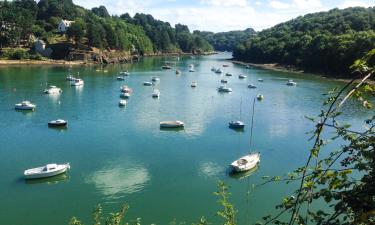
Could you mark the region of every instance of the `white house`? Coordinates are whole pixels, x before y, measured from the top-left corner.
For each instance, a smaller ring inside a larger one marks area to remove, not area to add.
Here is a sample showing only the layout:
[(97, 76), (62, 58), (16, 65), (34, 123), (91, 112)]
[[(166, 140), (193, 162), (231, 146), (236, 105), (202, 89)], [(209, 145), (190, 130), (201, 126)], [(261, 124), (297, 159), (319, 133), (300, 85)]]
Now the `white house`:
[(68, 27), (70, 27), (70, 26), (74, 21), (65, 20), (61, 20), (58, 26), (58, 31), (64, 33), (65, 33)]

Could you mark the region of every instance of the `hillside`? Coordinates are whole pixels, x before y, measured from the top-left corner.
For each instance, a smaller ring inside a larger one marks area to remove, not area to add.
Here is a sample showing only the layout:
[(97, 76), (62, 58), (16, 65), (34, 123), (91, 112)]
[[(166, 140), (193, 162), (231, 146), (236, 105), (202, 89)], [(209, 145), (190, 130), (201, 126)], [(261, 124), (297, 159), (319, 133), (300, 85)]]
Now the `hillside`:
[(255, 30), (251, 29), (253, 28), (248, 28), (248, 29), (241, 31), (236, 31), (222, 32), (216, 33), (205, 31), (194, 31), (194, 34), (196, 34), (202, 37), (206, 40), (213, 46), (215, 50), (220, 51), (233, 51), (234, 48), (248, 39), (252, 36), (256, 34)]
[(349, 77), (350, 75), (349, 66), (353, 63), (355, 59), (361, 58), (364, 54), (375, 47), (375, 7), (366, 8), (356, 7), (357, 8), (335, 9), (325, 12), (310, 14), (277, 25), (269, 29), (261, 31), (244, 42), (235, 48), (233, 55), (235, 59), (255, 63), (276, 63), (294, 66), (309, 72), (316, 72), (334, 75), (334, 76)]
[[(126, 14), (120, 16), (110, 16), (107, 10), (103, 5), (89, 10), (73, 4), (72, 0), (41, 0), (37, 2), (33, 0), (16, 0), (11, 2), (7, 1), (0, 2), (0, 8), (1, 34), (0, 40), (2, 49), (7, 48), (32, 48), (36, 40), (43, 40), (46, 44), (54, 50), (52, 57), (59, 58), (66, 58), (68, 53), (71, 49), (88, 50), (93, 48), (109, 52), (116, 51), (129, 52), (142, 55), (144, 54), (178, 52), (194, 53), (213, 50), (212, 46), (200, 36), (190, 33), (189, 29), (183, 25), (177, 25), (173, 28), (170, 24), (154, 19), (151, 15), (137, 14), (133, 18)], [(58, 28), (62, 20), (72, 21), (66, 31), (62, 32)], [(32, 51), (26, 54), (34, 54)]]

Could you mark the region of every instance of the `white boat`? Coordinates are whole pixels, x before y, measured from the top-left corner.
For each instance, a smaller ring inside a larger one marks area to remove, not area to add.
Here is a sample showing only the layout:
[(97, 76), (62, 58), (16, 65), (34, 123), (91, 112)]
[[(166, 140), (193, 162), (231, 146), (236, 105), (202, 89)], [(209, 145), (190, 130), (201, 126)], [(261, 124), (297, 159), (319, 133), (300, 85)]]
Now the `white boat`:
[(128, 99), (131, 95), (129, 92), (124, 92), (126, 93), (121, 93), (120, 96), (122, 98)]
[(239, 77), (239, 79), (243, 79), (247, 77), (246, 75), (240, 74)]
[(123, 76), (119, 76), (118, 75), (117, 80), (122, 81), (126, 80), (125, 79), (125, 77)]
[(152, 94), (152, 97), (155, 98), (159, 98), (160, 96), (160, 91), (157, 89), (155, 89)]
[(225, 79), (221, 79), (221, 83), (227, 83), (229, 82)]
[(127, 71), (122, 71), (118, 73), (120, 74), (119, 75), (125, 76), (129, 76), (131, 74)]
[(20, 103), (15, 104), (15, 109), (18, 110), (34, 110), (36, 107), (36, 105), (31, 103), (30, 101), (23, 101)]
[(53, 120), (48, 122), (48, 126), (53, 127), (63, 127), (67, 126), (67, 121), (66, 121), (62, 119), (56, 119), (58, 120)]
[(160, 81), (160, 78), (154, 76), (154, 78), (153, 76), (151, 80), (154, 82)]
[(249, 84), (248, 87), (249, 88), (258, 88), (253, 84)]
[(251, 153), (249, 154), (244, 156), (232, 162), (230, 166), (231, 166), (234, 171), (239, 172), (247, 171), (252, 169), (257, 166), (260, 161), (260, 153)]
[(258, 81), (259, 82), (263, 82), (263, 79), (259, 78)]
[(181, 121), (175, 120), (177, 121), (164, 121), (160, 122), (160, 127), (163, 128), (175, 128), (184, 127), (184, 123)]
[(84, 81), (81, 79), (76, 79), (72, 81), (71, 81), (70, 85), (71, 83), (71, 86), (80, 86), (84, 85)]
[(221, 85), (218, 89), (219, 92), (228, 92), (226, 93), (231, 92), (232, 92), (232, 89), (227, 87), (223, 85)]
[(128, 101), (122, 99), (120, 100), (119, 101), (119, 106), (126, 106), (127, 102)]
[(49, 88), (44, 90), (43, 93), (46, 94), (58, 94), (62, 92), (62, 89), (55, 86), (50, 86)]
[(166, 64), (167, 65), (163, 65), (162, 68), (163, 69), (172, 69), (172, 67), (170, 65)]
[(232, 74), (228, 72), (229, 73), (224, 74), (227, 76), (232, 76)]
[(70, 73), (66, 78), (67, 81), (72, 81), (76, 79), (77, 78), (74, 78)]
[(25, 170), (24, 173), (24, 177), (27, 179), (33, 179), (50, 177), (58, 175), (64, 173), (71, 168), (69, 163), (61, 164), (51, 163), (53, 164), (48, 164), (44, 166), (39, 167)]
[(263, 100), (264, 98), (265, 97), (261, 94), (258, 94), (257, 96), (257, 100)]
[(191, 83), (191, 87), (197, 87), (197, 83), (198, 82), (194, 81)]
[(143, 82), (143, 85), (146, 86), (152, 86), (154, 84), (151, 82)]
[(120, 90), (121, 92), (126, 93), (132, 93), (132, 89), (125, 85), (121, 87)]
[(194, 68), (190, 68), (189, 71), (190, 72), (195, 72)]
[(291, 86), (295, 86), (298, 84), (292, 80), (288, 80), (288, 83), (287, 81), (286, 85)]
[(246, 126), (245, 125), (242, 121), (230, 121), (229, 123), (229, 127), (233, 129), (242, 129)]

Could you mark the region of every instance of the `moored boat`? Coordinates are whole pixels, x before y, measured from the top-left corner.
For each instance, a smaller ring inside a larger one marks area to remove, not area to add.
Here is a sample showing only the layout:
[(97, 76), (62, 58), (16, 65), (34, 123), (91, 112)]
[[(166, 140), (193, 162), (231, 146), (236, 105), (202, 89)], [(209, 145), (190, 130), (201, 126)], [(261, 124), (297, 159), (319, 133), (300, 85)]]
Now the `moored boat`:
[(49, 88), (44, 90), (43, 93), (46, 94), (58, 94), (62, 92), (62, 89), (55, 86), (50, 86)]
[(191, 87), (197, 87), (197, 83), (198, 82), (194, 81), (191, 83)]
[(215, 70), (215, 73), (220, 74), (224, 72), (219, 68)]
[(259, 77), (258, 82), (263, 82), (264, 81), (261, 77), (260, 79)]
[(298, 84), (292, 80), (288, 80), (288, 83), (287, 81), (286, 85), (291, 86), (295, 86)]
[(72, 86), (80, 86), (84, 85), (84, 81), (81, 79), (74, 79), (76, 80), (72, 80), (70, 84)]
[(155, 98), (159, 98), (160, 96), (160, 91), (157, 89), (155, 89), (152, 94), (152, 97)]
[(53, 120), (48, 122), (48, 126), (51, 127), (66, 127), (68, 122), (62, 119), (56, 119), (58, 120)]
[(116, 79), (120, 81), (124, 81), (125, 79), (125, 77), (123, 76), (118, 76)]
[(257, 96), (257, 100), (259, 100), (259, 101), (264, 99), (264, 96), (262, 94), (258, 94)]
[(160, 78), (159, 78), (155, 76), (154, 77), (153, 76), (151, 80), (154, 82), (160, 81)]
[(246, 126), (245, 125), (242, 121), (230, 121), (229, 123), (229, 127), (233, 129), (242, 129)]
[(15, 109), (18, 110), (34, 110), (36, 107), (36, 105), (31, 103), (30, 101), (23, 101), (20, 103), (15, 104)]
[(257, 88), (254, 84), (250, 84), (249, 83), (248, 88), (253, 88), (251, 89)]
[(221, 85), (218, 89), (219, 92), (224, 92), (229, 93), (227, 92), (232, 92), (232, 89), (227, 87), (223, 85)]
[(118, 73), (120, 74), (118, 75), (124, 76), (128, 76), (131, 74), (127, 71), (122, 71)]
[(70, 165), (69, 163), (61, 164), (52, 163), (44, 166), (39, 167), (25, 170), (24, 173), (24, 177), (27, 179), (33, 179), (50, 177), (58, 175), (66, 172), (70, 169)]
[(70, 73), (66, 78), (67, 81), (72, 81), (76, 79), (77, 78), (73, 77)]
[(229, 82), (225, 79), (221, 79), (221, 83), (227, 83)]
[(169, 65), (164, 65), (163, 64), (162, 69), (171, 69), (173, 68)]
[(250, 153), (250, 154), (243, 156), (236, 160), (231, 163), (230, 165), (234, 171), (239, 172), (247, 171), (252, 169), (256, 167), (260, 161), (260, 153)]
[(143, 85), (146, 86), (152, 86), (154, 84), (151, 82), (143, 82)]
[(132, 93), (132, 89), (127, 86), (128, 85), (123, 85), (120, 89), (121, 92), (126, 93)]
[(160, 122), (160, 128), (175, 128), (184, 127), (184, 123), (181, 121), (175, 120), (177, 121), (164, 121)]
[(232, 73), (227, 72), (225, 75), (228, 76), (232, 76)]
[(176, 75), (182, 74), (181, 73), (181, 71), (177, 69), (176, 71)]
[(128, 101), (122, 99), (120, 100), (119, 101), (119, 106), (126, 106), (127, 102)]
[(124, 92), (126, 93), (121, 93), (120, 96), (121, 98), (125, 98), (126, 99), (130, 98), (131, 94), (128, 92)]
[(246, 75), (240, 74), (239, 77), (239, 79), (243, 79), (247, 77)]

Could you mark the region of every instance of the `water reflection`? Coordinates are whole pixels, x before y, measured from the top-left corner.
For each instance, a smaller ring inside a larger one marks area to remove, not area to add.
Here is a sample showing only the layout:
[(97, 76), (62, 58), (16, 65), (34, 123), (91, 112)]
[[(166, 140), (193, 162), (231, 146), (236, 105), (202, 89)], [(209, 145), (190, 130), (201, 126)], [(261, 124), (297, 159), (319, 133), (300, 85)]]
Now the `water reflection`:
[(228, 173), (229, 177), (240, 180), (241, 179), (247, 178), (248, 177), (255, 173), (258, 169), (258, 166), (257, 166), (252, 169), (247, 171), (241, 172), (236, 172), (232, 170), (234, 169), (228, 168)]
[(161, 127), (160, 126), (160, 130), (163, 131), (177, 132), (184, 131), (184, 127), (169, 128)]
[(210, 178), (219, 176), (219, 175), (224, 173), (225, 169), (224, 167), (216, 163), (212, 162), (202, 162), (199, 167), (199, 174), (204, 177)]
[(62, 174), (48, 178), (32, 179), (24, 179), (25, 184), (45, 184), (52, 185), (57, 184), (62, 182), (66, 182), (69, 181), (70, 177), (68, 174)]
[(107, 167), (97, 171), (87, 177), (86, 182), (92, 184), (94, 184), (98, 191), (99, 191), (109, 199), (115, 199), (120, 198), (127, 194), (130, 194), (142, 191), (145, 187), (150, 179), (149, 173), (147, 169), (141, 165), (136, 165), (132, 163), (126, 162), (122, 162), (115, 165)]

